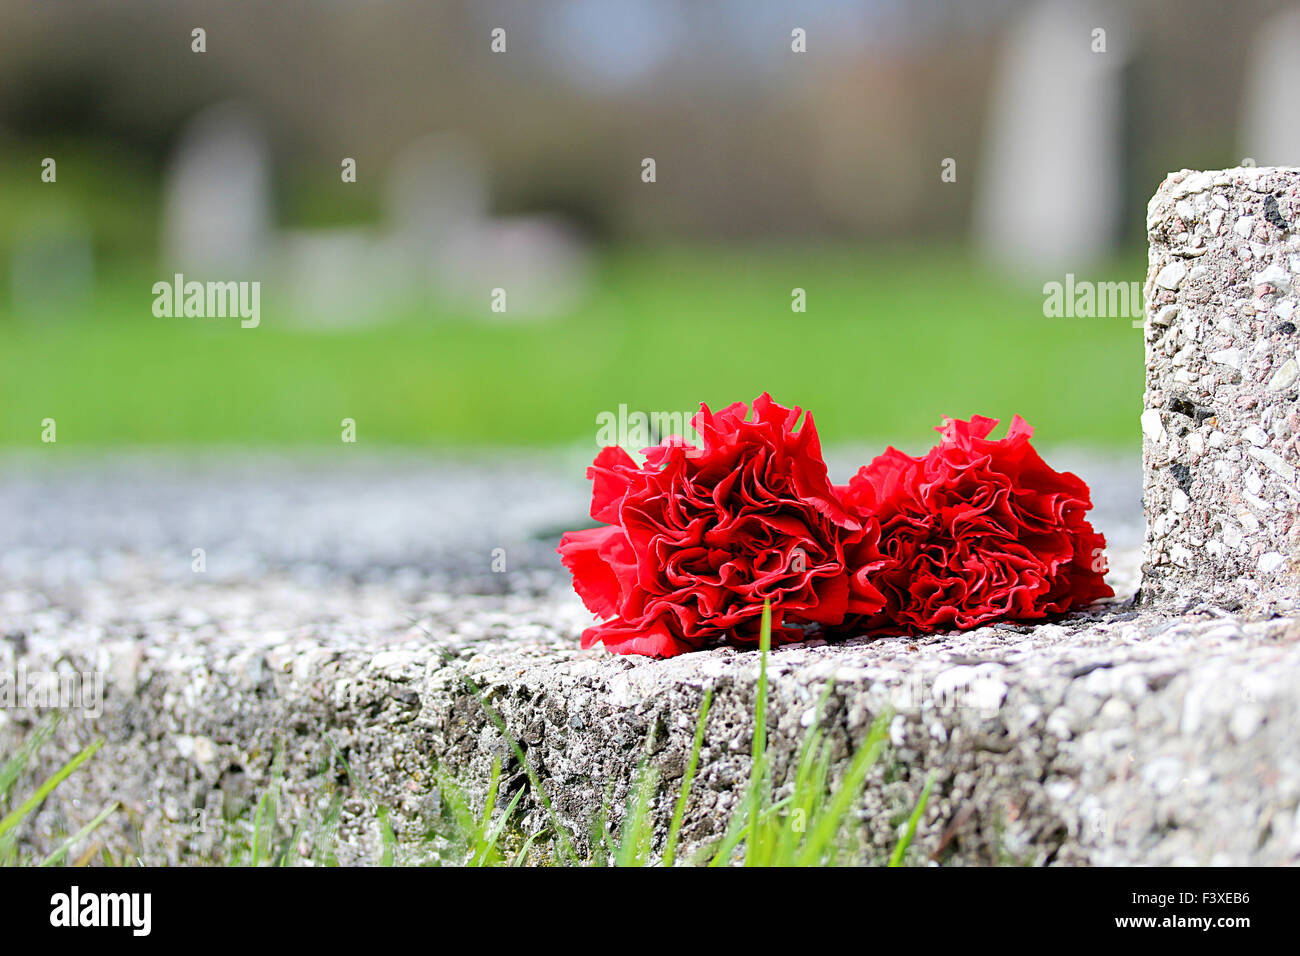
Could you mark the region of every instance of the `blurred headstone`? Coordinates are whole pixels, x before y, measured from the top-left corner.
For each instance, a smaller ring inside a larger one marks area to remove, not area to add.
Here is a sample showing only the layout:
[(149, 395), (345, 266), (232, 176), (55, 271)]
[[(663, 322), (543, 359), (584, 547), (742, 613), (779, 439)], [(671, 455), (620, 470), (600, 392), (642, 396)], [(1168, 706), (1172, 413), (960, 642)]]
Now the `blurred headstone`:
[(394, 309), (406, 303), (411, 295), (412, 277), (399, 256), (394, 253), (394, 241), (364, 229), (335, 229), (291, 232), (282, 235), (277, 247), (277, 265), (296, 320), (304, 324), (325, 327), (370, 324), (390, 317)]
[[(509, 320), (543, 318), (557, 315), (576, 306), (585, 293), (589, 274), (587, 247), (573, 229), (557, 217), (523, 216), (487, 220), (467, 225), (435, 249), (431, 273), (435, 295), (455, 301), (489, 317)], [(505, 312), (491, 312), (487, 306), (492, 289), (504, 289), (507, 295)]]
[[(401, 261), (410, 271), (409, 282), (422, 291), (476, 313), (504, 319), (544, 317), (572, 307), (586, 289), (587, 251), (574, 230), (557, 218), (545, 216), (490, 217), (487, 173), (475, 148), (455, 134), (434, 134), (413, 142), (395, 158), (388, 186), (388, 217), (391, 228), (390, 261)], [(505, 289), (505, 312), (493, 312), (488, 308), (493, 289)]]
[(254, 271), (265, 253), (269, 236), (271, 205), (268, 148), (259, 124), (247, 111), (235, 104), (221, 104), (198, 114), (183, 130), (168, 169), (164, 190), (163, 258), (165, 267), (193, 273), (199, 279), (241, 276)]
[(1249, 158), (1258, 166), (1300, 166), (1300, 60), (1300, 8), (1293, 8), (1274, 15), (1264, 22), (1254, 40), (1247, 63), (1240, 146), (1242, 154), (1238, 159)]
[(399, 244), (421, 256), (424, 251), (484, 220), (488, 214), (488, 186), (482, 160), (470, 144), (460, 137), (450, 134), (431, 134), (407, 146), (394, 158), (387, 186), (388, 222)]
[[(344, 229), (271, 232), (269, 153), (258, 123), (238, 106), (222, 104), (193, 119), (182, 135), (167, 178), (165, 199), (164, 258), (167, 267), (192, 274), (195, 279), (234, 278), (273, 267), (290, 308), (299, 321), (320, 326), (358, 325), (391, 318), (402, 308), (438, 301), (454, 303), (469, 313), (509, 318), (548, 316), (572, 307), (586, 289), (588, 258), (585, 245), (570, 227), (554, 217), (490, 218), (487, 175), (479, 155), (466, 140), (452, 134), (428, 135), (398, 153), (390, 170), (386, 192), (386, 222), (378, 229)], [(505, 289), (505, 312), (492, 312), (488, 307), (494, 289)]]
[(984, 255), (1013, 271), (1038, 277), (1081, 268), (1107, 253), (1116, 241), (1122, 208), (1122, 68), (1132, 45), (1118, 11), (1108, 4), (1089, 0), (1044, 0), (1013, 25), (1003, 51), (1000, 72), (995, 84), (975, 205), (975, 235)]

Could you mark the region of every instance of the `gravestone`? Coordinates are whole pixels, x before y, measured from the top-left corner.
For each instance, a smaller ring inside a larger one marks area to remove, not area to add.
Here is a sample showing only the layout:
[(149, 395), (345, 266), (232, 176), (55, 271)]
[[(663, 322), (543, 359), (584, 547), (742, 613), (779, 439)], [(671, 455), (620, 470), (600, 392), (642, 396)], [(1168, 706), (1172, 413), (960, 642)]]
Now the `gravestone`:
[[(398, 261), (441, 302), (454, 303), (474, 314), (497, 319), (536, 318), (557, 315), (576, 306), (585, 292), (589, 272), (587, 249), (575, 231), (559, 216), (537, 215), (501, 217), (491, 216), (487, 172), (476, 150), (462, 138), (451, 134), (434, 134), (413, 142), (395, 158), (387, 190), (388, 220), (392, 238), (387, 255)], [(495, 288), (506, 293), (504, 312), (490, 312), (489, 304)]]
[(1118, 11), (1105, 3), (1049, 0), (1030, 11), (1012, 29), (1005, 46), (991, 106), (974, 209), (977, 244), (997, 264), (1037, 277), (1081, 268), (1107, 253), (1115, 243), (1121, 210), (1122, 69), (1126, 53)]
[(1300, 264), (1300, 169), (1246, 167), (1220, 171), (1172, 173), (1159, 188), (1148, 208), (1149, 271), (1146, 289), (1146, 389), (1142, 417), (1146, 530), (1142, 592), (1144, 600), (1178, 611), (1204, 603), (1252, 614), (1295, 610), (1300, 592), (1296, 561), (1300, 553), (1300, 487), (1297, 483), (1300, 373), (1296, 309)]
[(192, 119), (182, 133), (168, 169), (164, 190), (163, 266), (194, 274), (197, 279), (239, 278), (250, 274), (266, 253), (270, 219), (270, 186), (268, 148), (257, 121), (236, 104), (224, 104), (210, 108)]
[[(574, 229), (558, 216), (535, 215), (492, 218), (466, 227), (455, 235), (455, 241), (439, 246), (427, 274), (443, 299), (478, 306), (483, 316), (501, 320), (549, 318), (575, 308), (585, 295), (590, 273), (586, 245)], [(502, 313), (487, 313), (488, 291), (497, 287), (508, 292), (508, 306)]]
[(337, 228), (287, 231), (277, 237), (275, 261), (278, 280), (285, 292), (294, 321), (310, 327), (344, 327), (371, 324), (384, 320), (409, 301), (414, 284), (409, 266), (397, 252), (395, 240), (374, 230), (359, 228)]
[(1242, 157), (1249, 157), (1257, 165), (1300, 164), (1300, 99), (1295, 94), (1300, 85), (1300, 61), (1295, 54), (1300, 48), (1300, 7), (1276, 14), (1263, 22), (1248, 58), (1240, 144)]
[(485, 219), (489, 213), (488, 183), (483, 161), (475, 148), (462, 137), (445, 133), (424, 136), (405, 147), (394, 157), (386, 188), (387, 221), (400, 249), (422, 268), (429, 251), (454, 242), (457, 235)]

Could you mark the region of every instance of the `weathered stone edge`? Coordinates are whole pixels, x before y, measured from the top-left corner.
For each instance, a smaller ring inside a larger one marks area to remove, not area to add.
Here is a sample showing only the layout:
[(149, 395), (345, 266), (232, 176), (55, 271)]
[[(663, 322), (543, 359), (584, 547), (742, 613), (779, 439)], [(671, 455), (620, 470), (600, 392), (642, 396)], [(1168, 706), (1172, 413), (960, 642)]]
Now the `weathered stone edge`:
[[(381, 854), (373, 806), (384, 805), (400, 842), (416, 851), (439, 804), (434, 767), (467, 782), (472, 799), (480, 799), (493, 758), (503, 761), (505, 793), (526, 786), (518, 835), (545, 829), (550, 818), (467, 678), (471, 679), (523, 748), (559, 819), (581, 848), (607, 794), (615, 823), (646, 746), (667, 787), (654, 807), (661, 840), (706, 686), (715, 692), (700, 772), (682, 831), (689, 846), (717, 837), (748, 776), (756, 655), (721, 651), (664, 662), (617, 660), (559, 651), (549, 643), (468, 650), (450, 661), (427, 643), (363, 652), (301, 640), (264, 650), (144, 648), (134, 669), (105, 666), (106, 648), (65, 652), (65, 666), (105, 669), (109, 675), (104, 713), (96, 721), (70, 715), (41, 757), (39, 770), (49, 771), (98, 733), (109, 745), (47, 801), (26, 839), (41, 851), (116, 798), (127, 807), (98, 836), (151, 864), (212, 861), (218, 788), (232, 811), (246, 811), (268, 782), (276, 747), (283, 747), (285, 804), (292, 814), (319, 817), (331, 782), (345, 794), (339, 825), (339, 862), (374, 862)], [(915, 643), (910, 673), (876, 644), (784, 649), (772, 655), (769, 745), (777, 778), (784, 779), (827, 678), (837, 678), (825, 720), (840, 764), (879, 714), (902, 705), (890, 729), (895, 748), (872, 774), (862, 815), (862, 838), (879, 856), (889, 851), (928, 774), (935, 773), (934, 795), (917, 833), (913, 861), (935, 856), (947, 863), (1287, 863), (1300, 859), (1296, 806), (1300, 796), (1300, 652), (1295, 621), (1167, 620), (1146, 655), (1106, 646), (1116, 628), (1152, 625), (1117, 621), (1060, 630), (1060, 645), (1019, 650), (1016, 632), (1001, 634), (1002, 662), (963, 658), (941, 639)], [(17, 709), (0, 727), (6, 752), (27, 732), (37, 715)], [(939, 681), (981, 692), (957, 707), (937, 694)], [(1193, 777), (1207, 796), (1202, 809), (1185, 791)], [(909, 673), (922, 693), (908, 695)]]

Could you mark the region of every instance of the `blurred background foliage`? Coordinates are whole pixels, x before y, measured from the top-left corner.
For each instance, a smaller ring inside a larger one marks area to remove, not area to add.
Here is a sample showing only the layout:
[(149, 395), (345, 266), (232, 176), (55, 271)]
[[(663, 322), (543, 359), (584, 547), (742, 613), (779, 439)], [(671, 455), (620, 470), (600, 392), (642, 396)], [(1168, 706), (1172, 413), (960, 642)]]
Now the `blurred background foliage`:
[[(1044, 318), (1042, 280), (993, 267), (972, 234), (996, 79), (1010, 30), (1040, 4), (1015, 0), (813, 2), (638, 0), (239, 3), (64, 0), (0, 5), (0, 444), (39, 445), (42, 418), (56, 418), (60, 447), (191, 444), (299, 445), (338, 442), (341, 418), (354, 417), (361, 442), (465, 446), (591, 442), (598, 412), (620, 407), (675, 411), (772, 394), (812, 409), (828, 437), (924, 446), (941, 414), (1025, 415), (1044, 441), (1136, 445), (1142, 383), (1142, 336), (1127, 318)], [(167, 171), (187, 123), (207, 107), (234, 100), (249, 110), (266, 134), (270, 226), (280, 235), (355, 237), (393, 214), (389, 172), (412, 141), (449, 131), (472, 145), (492, 224), (545, 215), (581, 240), (581, 291), (541, 316), (509, 319), (489, 313), (488, 294), (448, 295), (423, 287), (328, 323), (314, 321), (272, 268), (194, 278), (263, 279), (261, 326), (251, 331), (228, 319), (155, 318), (151, 285), (171, 277), (163, 226)], [(1136, 0), (1110, 32), (1125, 46), (1121, 219), (1105, 250), (1071, 268), (1081, 279), (1143, 281), (1145, 200), (1171, 168), (1235, 165), (1240, 159), (1239, 116), (1255, 23), (1288, 7), (1287, 3)], [(791, 55), (790, 28), (806, 28), (809, 53)], [(507, 29), (507, 53), (489, 51), (489, 30)], [(31, 249), (62, 278), (33, 277)], [(41, 182), (41, 158), (57, 157), (57, 183)], [(340, 158), (357, 159), (357, 182), (340, 182)], [(957, 158), (957, 182), (940, 182), (942, 158)], [(656, 157), (657, 182), (641, 182), (642, 157)], [(191, 52), (193, 27), (205, 28), (207, 53)], [(806, 289), (807, 312), (790, 311), (794, 287)]]

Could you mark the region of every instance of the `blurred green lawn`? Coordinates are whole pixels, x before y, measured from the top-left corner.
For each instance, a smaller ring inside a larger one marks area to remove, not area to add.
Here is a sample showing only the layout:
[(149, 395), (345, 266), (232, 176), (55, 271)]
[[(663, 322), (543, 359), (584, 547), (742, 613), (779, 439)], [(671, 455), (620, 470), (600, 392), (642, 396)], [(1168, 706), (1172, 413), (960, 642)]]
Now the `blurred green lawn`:
[[(1143, 384), (1143, 338), (1127, 318), (1053, 319), (1043, 317), (1041, 293), (996, 279), (955, 249), (842, 246), (700, 246), (616, 250), (601, 257), (592, 296), (574, 313), (552, 321), (493, 320), (484, 301), (481, 315), (432, 310), (361, 328), (321, 332), (285, 322), (269, 283), (263, 283), (261, 327), (241, 330), (237, 319), (153, 318), (151, 284), (163, 276), (155, 269), (113, 270), (91, 306), (70, 315), (14, 316), (0, 305), (0, 445), (39, 446), (42, 419), (56, 418), (59, 447), (186, 444), (305, 445), (339, 443), (341, 418), (355, 418), (359, 443), (473, 446), (594, 442), (597, 413), (626, 403), (631, 409), (674, 411), (749, 399), (766, 389), (780, 402), (813, 409), (825, 442), (887, 441), (912, 450), (927, 446), (941, 414), (1024, 415), (1044, 443), (1130, 444), (1135, 438)], [(1140, 279), (1143, 263), (1135, 258), (1106, 273), (1109, 279)], [(807, 313), (791, 313), (793, 287), (807, 289)]]

